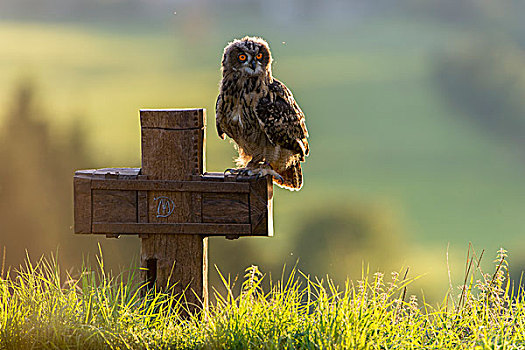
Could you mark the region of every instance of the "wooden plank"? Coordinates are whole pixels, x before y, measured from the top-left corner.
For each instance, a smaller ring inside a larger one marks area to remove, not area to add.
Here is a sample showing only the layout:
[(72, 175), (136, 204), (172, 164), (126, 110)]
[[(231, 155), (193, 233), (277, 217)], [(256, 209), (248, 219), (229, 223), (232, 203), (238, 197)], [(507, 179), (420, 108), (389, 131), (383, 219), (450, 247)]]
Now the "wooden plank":
[(110, 233), (127, 234), (140, 234), (138, 233), (155, 234), (161, 236), (168, 236), (180, 234), (185, 235), (224, 235), (228, 234), (247, 235), (251, 235), (251, 226), (248, 224), (233, 224), (189, 223), (119, 223), (93, 222), (92, 226), (94, 234), (106, 234)]
[(222, 182), (200, 181), (146, 180), (132, 180), (110, 179), (93, 179), (91, 183), (92, 189), (101, 190), (133, 190), (146, 191), (150, 190), (161, 191), (191, 192), (234, 193), (250, 193), (250, 184), (245, 182)]
[(91, 178), (93, 174), (96, 170), (97, 169), (85, 169), (83, 170), (79, 170), (75, 171), (75, 177), (87, 177)]
[(147, 192), (145, 191), (137, 191), (137, 222), (141, 223), (145, 223), (148, 222), (148, 211)]
[(192, 178), (193, 181), (207, 181), (224, 182), (225, 177), (224, 173), (214, 172), (207, 172), (201, 175), (193, 175)]
[(121, 168), (105, 168), (95, 169), (94, 174), (106, 175), (107, 174), (116, 175), (121, 177), (122, 178), (136, 178), (139, 174), (141, 169), (139, 168), (125, 168), (119, 167)]
[(141, 170), (140, 168), (102, 168), (98, 169), (92, 169), (78, 170), (75, 172), (75, 176), (88, 176), (92, 177), (95, 175), (101, 175), (102, 179), (106, 174), (114, 174), (119, 176), (123, 179), (127, 179), (138, 178)]
[(203, 222), (202, 217), (202, 197), (203, 199), (202, 193), (197, 192), (193, 192), (191, 195), (192, 204), (191, 204), (193, 209), (191, 215), (191, 222), (199, 223)]
[(206, 125), (205, 116), (205, 109), (141, 109), (140, 114), (141, 124), (142, 128), (158, 128), (176, 130), (181, 130), (202, 128)]
[[(140, 223), (147, 223), (148, 221), (148, 196), (147, 191), (137, 191), (137, 222)], [(147, 238), (148, 234), (144, 233), (140, 233), (139, 236), (141, 238)]]
[(92, 208), (93, 222), (136, 222), (137, 218), (137, 196), (136, 191), (104, 190), (93, 189), (92, 192)]
[[(137, 213), (137, 223), (147, 223), (149, 214), (148, 211), (148, 198), (147, 191), (137, 191), (137, 206), (138, 204)], [(140, 173), (139, 174), (136, 179), (143, 180), (147, 180), (147, 176)], [(139, 238), (147, 238), (149, 234), (139, 234)]]
[(272, 211), (273, 189), (272, 178), (268, 176), (266, 178), (262, 178), (255, 182), (251, 182), (250, 201), (250, 210), (252, 230), (252, 235), (263, 236), (273, 236), (273, 222), (272, 220), (273, 216)]
[[(158, 202), (154, 199), (159, 197), (153, 195), (148, 202), (148, 192), (142, 189), (154, 188), (176, 190), (193, 190), (187, 213), (190, 217), (187, 222), (222, 223), (252, 223), (252, 234), (260, 236), (271, 236), (272, 232), (271, 211), (272, 202), (268, 200), (268, 193), (272, 191), (271, 180), (241, 177), (237, 179), (229, 177), (229, 182), (224, 182), (224, 175), (220, 173), (214, 173), (190, 177), (201, 181), (146, 180), (144, 175), (137, 175), (141, 170), (133, 167), (126, 173), (127, 168), (106, 168), (108, 169), (86, 170), (77, 172), (76, 178), (83, 177), (89, 180), (90, 176), (103, 176), (104, 178), (96, 178), (89, 181), (93, 190), (93, 203), (92, 207), (95, 222), (138, 222), (145, 223), (149, 222), (149, 212), (156, 213)], [(173, 191), (151, 191), (158, 195), (161, 194), (167, 197), (173, 197)], [(91, 233), (91, 225), (84, 227), (83, 233)], [(124, 170), (122, 175), (115, 178), (115, 171)], [(136, 176), (140, 179), (130, 180), (130, 176)], [(112, 179), (105, 178), (108, 174), (112, 175)], [(200, 193), (204, 190), (218, 191)], [(140, 191), (130, 191), (129, 189), (140, 189)], [(230, 237), (231, 231), (224, 234)], [(174, 202), (182, 200), (173, 198)], [(119, 180), (122, 176), (126, 180)], [(194, 187), (191, 182), (196, 182)], [(249, 190), (250, 196), (246, 195)]]
[[(204, 143), (202, 137), (205, 124), (205, 109), (195, 110), (144, 110), (140, 112), (142, 139), (142, 174), (153, 180), (164, 180), (185, 181), (190, 180), (193, 175), (202, 175), (204, 171)], [(152, 272), (147, 270), (147, 266), (155, 266), (155, 282), (158, 289), (170, 288), (175, 295), (186, 291), (185, 296), (190, 309), (196, 310), (200, 305), (207, 306), (208, 298), (208, 286), (207, 237), (201, 234), (184, 235), (150, 234), (141, 240), (141, 266), (145, 268), (145, 280), (151, 280)], [(174, 224), (175, 226), (161, 226), (157, 228), (168, 227), (167, 231), (173, 233), (186, 229), (178, 228), (180, 224), (185, 225), (198, 218), (193, 212), (201, 208), (194, 207), (198, 204), (192, 198), (192, 193), (183, 192), (148, 191), (148, 224), (137, 224), (144, 225), (143, 230), (149, 230), (150, 224)], [(168, 195), (178, 205), (169, 216), (157, 217), (158, 204), (153, 199)], [(201, 230), (203, 226), (194, 226)], [(138, 231), (142, 233), (149, 233), (145, 231)]]
[(91, 181), (90, 177), (84, 177), (79, 175), (74, 177), (74, 231), (78, 234), (86, 234), (91, 233), (91, 212), (92, 208), (91, 201)]
[(250, 216), (249, 199), (247, 194), (231, 193), (202, 193), (202, 222), (209, 223), (250, 223)]

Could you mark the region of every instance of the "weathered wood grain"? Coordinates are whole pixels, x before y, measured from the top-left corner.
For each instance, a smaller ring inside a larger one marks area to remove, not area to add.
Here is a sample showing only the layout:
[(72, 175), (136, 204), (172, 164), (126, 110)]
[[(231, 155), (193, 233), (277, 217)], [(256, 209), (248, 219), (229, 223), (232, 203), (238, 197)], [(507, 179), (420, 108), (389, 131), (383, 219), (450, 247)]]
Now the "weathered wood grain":
[(250, 212), (248, 194), (232, 193), (202, 193), (202, 222), (207, 223), (250, 223)]
[[(153, 180), (190, 180), (192, 175), (201, 175), (204, 170), (203, 154), (204, 154), (202, 138), (205, 123), (204, 110), (167, 111), (141, 111), (142, 147), (142, 174)], [(146, 238), (142, 238), (141, 260), (144, 268), (156, 260), (156, 284), (158, 288), (168, 288), (178, 294), (189, 288), (185, 295), (189, 305), (207, 304), (208, 297), (207, 284), (207, 238), (200, 235), (179, 235), (151, 234)], [(200, 203), (193, 203), (191, 193), (180, 192), (150, 191), (148, 195), (148, 223), (188, 223), (194, 220), (193, 211), (200, 210)], [(154, 198), (169, 197), (177, 205), (172, 214), (167, 217), (157, 217), (157, 206)]]
[(141, 128), (167, 129), (180, 130), (197, 129), (204, 128), (206, 124), (205, 109), (140, 109)]
[(147, 191), (143, 191), (139, 190), (138, 192), (137, 190), (137, 222), (140, 223), (147, 223), (148, 221), (148, 204), (147, 199), (148, 201)]
[(132, 223), (126, 222), (122, 223), (114, 222), (92, 222), (93, 233), (108, 234), (137, 234), (142, 233), (151, 234), (174, 235), (180, 234), (189, 235), (201, 235), (204, 233), (210, 236), (222, 236), (231, 234), (244, 235), (251, 235), (251, 224), (237, 224), (227, 223), (223, 224), (209, 223)]
[(253, 235), (262, 235), (273, 236), (273, 223), (272, 219), (273, 217), (272, 208), (273, 190), (272, 177), (264, 177), (252, 183), (250, 194), (250, 211), (252, 230), (251, 229)]
[(84, 234), (91, 233), (91, 207), (92, 209), (91, 200), (91, 178), (79, 175), (79, 176), (74, 178), (74, 227), (75, 233)]
[[(172, 213), (170, 220), (157, 217), (159, 196), (173, 200), (174, 210), (180, 211), (184, 207), (179, 204), (182, 194), (192, 196), (188, 201), (192, 209), (187, 211), (185, 219), (176, 219), (177, 223), (236, 224), (251, 224), (252, 231), (245, 230), (232, 232), (214, 229), (209, 225), (202, 225), (203, 231), (184, 231), (185, 234), (219, 235), (223, 234), (229, 238), (237, 238), (241, 236), (268, 236), (271, 232), (271, 205), (272, 187), (270, 179), (258, 179), (251, 177), (226, 176), (222, 173), (207, 173), (203, 175), (192, 175), (190, 180), (151, 180), (139, 173), (141, 169), (113, 168), (77, 171), (75, 175), (75, 192), (76, 230), (82, 230), (76, 233), (110, 234), (112, 238), (119, 234), (139, 234), (143, 238), (149, 234), (154, 233), (154, 229), (143, 226), (143, 232), (138, 232), (136, 227), (128, 231), (123, 230), (131, 225), (113, 225), (111, 231), (102, 231), (100, 225), (107, 223), (132, 224), (150, 224), (149, 216), (154, 215), (157, 222), (172, 222), (175, 217)], [(82, 209), (85, 213), (86, 225), (82, 229)], [(97, 230), (91, 228), (91, 222), (97, 223)]]
[(158, 180), (123, 180), (119, 179), (92, 179), (91, 188), (95, 190), (134, 190), (145, 191), (149, 190), (164, 191), (191, 192), (205, 192), (228, 193), (250, 193), (250, 184), (243, 182), (216, 182), (212, 183), (204, 181), (180, 181)]
[(141, 169), (139, 168), (100, 168), (98, 169), (92, 169), (78, 170), (75, 172), (75, 176), (87, 176), (92, 179), (94, 178), (101, 179), (109, 177), (110, 178), (131, 179), (135, 179), (139, 178), (139, 176)]
[(103, 190), (95, 189), (92, 190), (93, 222), (135, 222), (137, 219), (137, 196), (136, 191)]

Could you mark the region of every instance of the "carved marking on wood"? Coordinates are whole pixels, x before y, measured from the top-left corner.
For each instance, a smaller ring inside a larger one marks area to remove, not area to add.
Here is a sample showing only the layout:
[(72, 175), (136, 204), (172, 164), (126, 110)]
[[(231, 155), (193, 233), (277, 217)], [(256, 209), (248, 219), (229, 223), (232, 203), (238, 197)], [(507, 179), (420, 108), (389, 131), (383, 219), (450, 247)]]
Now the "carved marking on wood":
[(157, 213), (156, 217), (158, 218), (163, 217), (169, 217), (173, 212), (175, 208), (175, 203), (169, 198), (165, 196), (154, 197), (154, 201), (158, 201), (157, 208)]

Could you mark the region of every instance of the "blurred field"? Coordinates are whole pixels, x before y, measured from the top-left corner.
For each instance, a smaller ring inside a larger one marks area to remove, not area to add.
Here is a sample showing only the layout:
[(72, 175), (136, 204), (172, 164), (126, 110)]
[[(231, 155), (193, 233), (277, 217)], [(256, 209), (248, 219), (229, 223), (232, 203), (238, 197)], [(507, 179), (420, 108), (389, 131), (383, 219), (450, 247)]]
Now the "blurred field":
[[(294, 250), (298, 241), (309, 238), (301, 235), (301, 221), (315, 207), (328, 212), (340, 205), (368, 206), (376, 208), (386, 219), (401, 252), (392, 265), (381, 266), (388, 271), (408, 265), (417, 265), (416, 273), (429, 272), (436, 281), (445, 281), (445, 249), (450, 241), (453, 261), (461, 260), (470, 240), (476, 247), (493, 252), (500, 246), (507, 247), (513, 257), (522, 256), (520, 241), (525, 229), (525, 168), (521, 153), (473, 125), (443, 97), (433, 79), (435, 58), (464, 35), (465, 28), (430, 21), (425, 23), (404, 18), (377, 18), (334, 30), (320, 24), (299, 30), (281, 30), (259, 23), (241, 23), (233, 29), (231, 24), (215, 25), (214, 29), (192, 35), (175, 19), (167, 24), (149, 28), (120, 26), (118, 30), (108, 27), (61, 23), (0, 22), (0, 110), (7, 111), (14, 83), (27, 77), (36, 81), (39, 102), (47, 112), (41, 117), (51, 122), (53, 134), (59, 139), (67, 130), (71, 115), (81, 115), (87, 131), (90, 151), (100, 166), (140, 166), (140, 144), (138, 108), (205, 107), (208, 112), (208, 170), (219, 171), (232, 165), (233, 146), (216, 138), (214, 123), (214, 106), (220, 74), (219, 66), (222, 49), (230, 39), (247, 34), (258, 34), (269, 40), (275, 59), (273, 74), (289, 86), (307, 116), (312, 152), (305, 165), (305, 187), (299, 194), (277, 190), (275, 202), (276, 238), (243, 243), (214, 239), (210, 245), (213, 259), (214, 250), (229, 244), (242, 250), (248, 244), (261, 246), (257, 255), (243, 258), (248, 264), (257, 259), (277, 265), (295, 262)], [(335, 260), (342, 274), (348, 268), (343, 261)], [(213, 263), (226, 263), (225, 257), (219, 257)]]

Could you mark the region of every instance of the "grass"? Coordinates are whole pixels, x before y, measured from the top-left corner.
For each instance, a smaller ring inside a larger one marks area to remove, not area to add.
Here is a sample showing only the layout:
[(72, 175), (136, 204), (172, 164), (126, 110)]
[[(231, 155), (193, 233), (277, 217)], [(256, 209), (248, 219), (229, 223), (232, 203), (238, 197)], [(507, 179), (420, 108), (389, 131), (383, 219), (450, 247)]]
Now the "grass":
[(181, 297), (154, 291), (146, 292), (136, 280), (134, 271), (115, 276), (104, 271), (103, 259), (99, 259), (97, 271), (84, 267), (78, 278), (63, 277), (55, 259), (41, 259), (35, 265), (28, 261), (25, 267), (0, 279), (0, 349), (99, 349), (103, 348), (120, 349), (353, 349), (516, 349), (525, 347), (525, 301), (521, 290), (514, 291), (507, 275), (506, 250), (500, 249), (495, 262), (495, 272), (486, 275), (479, 267), (480, 259), (469, 250), (464, 279), (458, 296), (453, 296), (452, 287), (441, 305), (433, 307), (407, 293), (413, 280), (395, 271), (388, 279), (381, 273), (370, 274), (365, 270), (361, 281), (348, 281), (341, 289), (328, 279), (314, 279), (292, 270), (287, 278), (283, 277), (277, 282), (265, 278), (256, 266), (248, 267), (239, 294), (234, 296), (234, 283), (221, 276), (226, 289), (224, 293), (215, 292), (215, 300), (207, 312), (201, 311), (189, 317), (181, 317), (186, 307)]

